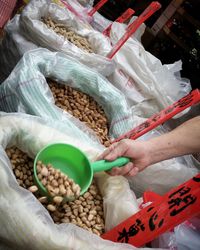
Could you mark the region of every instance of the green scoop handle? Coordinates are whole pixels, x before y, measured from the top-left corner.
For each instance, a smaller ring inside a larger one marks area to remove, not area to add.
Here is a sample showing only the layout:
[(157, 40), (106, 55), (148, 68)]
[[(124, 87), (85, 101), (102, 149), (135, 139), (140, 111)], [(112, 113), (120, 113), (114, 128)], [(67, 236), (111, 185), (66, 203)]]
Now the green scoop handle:
[(97, 172), (106, 171), (111, 169), (115, 167), (122, 167), (129, 162), (130, 162), (130, 159), (126, 157), (119, 157), (119, 158), (113, 161), (110, 161), (102, 160), (91, 163), (91, 164), (93, 171), (93, 172)]

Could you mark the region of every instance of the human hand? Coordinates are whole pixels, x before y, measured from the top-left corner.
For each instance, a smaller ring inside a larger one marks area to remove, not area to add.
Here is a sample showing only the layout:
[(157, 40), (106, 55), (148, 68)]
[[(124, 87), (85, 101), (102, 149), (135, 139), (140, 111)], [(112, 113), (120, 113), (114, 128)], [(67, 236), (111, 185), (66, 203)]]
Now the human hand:
[(113, 144), (101, 154), (98, 158), (98, 160), (103, 159), (107, 160), (108, 161), (113, 161), (118, 158), (122, 156), (130, 158), (130, 162), (125, 165), (126, 166), (113, 168), (109, 173), (111, 175), (135, 176), (139, 171), (141, 171), (149, 165), (150, 165), (150, 158), (148, 152), (149, 152), (147, 142), (128, 140), (130, 139), (126, 139), (119, 142)]

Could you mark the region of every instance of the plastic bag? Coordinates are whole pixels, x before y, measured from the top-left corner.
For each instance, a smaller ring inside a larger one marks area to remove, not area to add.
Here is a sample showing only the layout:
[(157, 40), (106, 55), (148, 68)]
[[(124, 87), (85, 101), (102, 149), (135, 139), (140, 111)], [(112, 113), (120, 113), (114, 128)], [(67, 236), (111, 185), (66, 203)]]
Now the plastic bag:
[(200, 249), (200, 218), (196, 217), (193, 218), (179, 225), (169, 232), (164, 233), (152, 242), (152, 247), (160, 247), (173, 250), (173, 249), (182, 250), (195, 250)]
[[(0, 213), (1, 211), (0, 222), (1, 226), (0, 233), (0, 249), (5, 250), (23, 250), (30, 249), (35, 250), (39, 249), (48, 250), (64, 249), (69, 250), (76, 250), (80, 249), (87, 250), (109, 249), (118, 250), (133, 250), (137, 248), (126, 244), (117, 244), (103, 240), (99, 237), (72, 224), (62, 224), (58, 225), (54, 224), (48, 212), (37, 200), (33, 194), (19, 186), (12, 171), (11, 164), (4, 150), (6, 147), (15, 146), (25, 152), (31, 157), (35, 157), (35, 155), (45, 144), (57, 141), (67, 142), (77, 146), (86, 153), (89, 158), (93, 159), (103, 146), (95, 145), (89, 137), (85, 140), (86, 135), (79, 133), (79, 139), (75, 128), (72, 134), (73, 129), (65, 123), (55, 121), (53, 125), (52, 120), (43, 119), (23, 114), (10, 114), (0, 113), (0, 177), (1, 175), (0, 190), (1, 194), (0, 199)], [(129, 187), (126, 186), (128, 194), (130, 192)], [(128, 195), (127, 199), (129, 202), (130, 198)], [(122, 200), (127, 200), (124, 196)]]
[(120, 176), (111, 177), (111, 176), (104, 174), (100, 174), (99, 177), (96, 174), (96, 179), (99, 187), (104, 198), (104, 205), (105, 225), (106, 231), (110, 230), (114, 227), (122, 222), (134, 214), (139, 211), (139, 208), (137, 200), (135, 195), (129, 188), (129, 183), (124, 177)]
[[(108, 78), (112, 83), (122, 91), (123, 91), (129, 100), (130, 104), (134, 107), (134, 113), (143, 117), (148, 117), (166, 107), (190, 92), (191, 88), (190, 84), (183, 79), (177, 78), (176, 75), (181, 69), (181, 62), (179, 61), (172, 65), (164, 65), (155, 57), (146, 51), (138, 39), (142, 34), (142, 30), (139, 30), (137, 34), (133, 35), (123, 46), (115, 56), (114, 59), (117, 64), (117, 68), (113, 74)], [(124, 33), (126, 25), (114, 23), (111, 30), (111, 40), (114, 45)]]
[[(109, 133), (111, 137), (117, 137), (123, 133), (131, 129), (133, 124), (131, 111), (122, 92), (117, 89), (105, 78), (96, 72), (78, 62), (70, 57), (58, 52), (51, 52), (45, 49), (36, 49), (25, 54), (21, 61), (17, 65), (5, 82), (0, 85), (0, 109), (6, 112), (23, 112), (44, 117), (49, 117), (55, 120), (60, 120), (64, 121), (70, 119), (76, 120), (76, 124), (83, 129), (84, 125), (68, 113), (55, 106), (53, 96), (47, 83), (45, 78), (51, 78), (55, 79), (62, 84), (66, 84), (79, 90), (91, 96), (103, 107), (109, 122), (110, 128)], [(90, 135), (93, 132), (86, 127), (85, 132), (90, 131)]]
[[(105, 57), (110, 50), (111, 46), (109, 40), (103, 35), (99, 32), (94, 30), (90, 25), (82, 22), (70, 11), (57, 5), (58, 4), (51, 3), (47, 0), (41, 0), (40, 2), (36, 1), (32, 1), (26, 6), (21, 15), (20, 20), (20, 26), (22, 30), (23, 35), (29, 40), (38, 45), (52, 50), (61, 51), (68, 55), (74, 57), (85, 64), (93, 68), (106, 75), (113, 70), (113, 65), (111, 61)], [(54, 20), (63, 24), (67, 27), (71, 28), (78, 34), (82, 36), (87, 38), (93, 49), (96, 53), (89, 53), (85, 52), (64, 38), (64, 37), (57, 34), (52, 30), (48, 29), (46, 25), (41, 21), (41, 17), (46, 17), (49, 16)]]
[[(0, 60), (0, 80), (1, 82), (6, 79), (14, 67), (25, 52), (40, 47), (44, 47), (54, 51), (60, 51), (77, 59), (81, 62), (96, 70), (106, 76), (111, 74), (115, 67), (114, 61), (112, 61), (106, 58), (107, 53), (111, 50), (111, 46), (108, 38), (107, 38), (99, 32), (94, 30), (89, 24), (90, 23), (80, 21), (71, 11), (56, 4), (51, 3), (47, 0), (40, 1), (31, 1), (22, 12), (21, 16), (17, 15), (5, 26), (5, 36), (2, 43), (0, 46), (0, 51), (1, 55)], [(61, 36), (57, 34), (52, 30), (48, 29), (46, 25), (40, 20), (42, 16), (46, 16), (49, 15), (54, 19), (64, 24), (68, 27), (72, 27), (79, 34), (87, 38), (91, 44), (96, 54), (85, 52), (66, 40)]]

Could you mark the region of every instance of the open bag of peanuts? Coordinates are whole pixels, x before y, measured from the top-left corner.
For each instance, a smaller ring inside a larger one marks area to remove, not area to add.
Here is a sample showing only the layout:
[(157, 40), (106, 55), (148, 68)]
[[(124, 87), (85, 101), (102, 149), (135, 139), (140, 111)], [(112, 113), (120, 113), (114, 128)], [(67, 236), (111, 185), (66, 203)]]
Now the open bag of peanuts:
[[(133, 126), (131, 110), (126, 101), (126, 99), (122, 92), (117, 89), (105, 78), (96, 72), (78, 62), (74, 59), (57, 52), (51, 52), (45, 49), (37, 49), (31, 52), (27, 52), (4, 83), (0, 84), (0, 109), (6, 112), (22, 112), (43, 117), (48, 117), (57, 120), (66, 121), (71, 120), (74, 126), (78, 127), (84, 132), (99, 139), (102, 144), (109, 146), (110, 139), (117, 137), (123, 133), (129, 131)], [(13, 92), (15, 88), (19, 90)]]
[(41, 47), (47, 48), (54, 51), (60, 51), (77, 59), (81, 62), (95, 69), (105, 75), (109, 74), (114, 68), (114, 63), (105, 56), (110, 52), (111, 48), (109, 39), (99, 32), (93, 29), (89, 23), (80, 21), (75, 15), (66, 8), (64, 8), (48, 0), (41, 0), (39, 1), (31, 1), (24, 9), (20, 17), (20, 30), (24, 37)]
[[(126, 244), (116, 244), (97, 237), (107, 230), (118, 224), (138, 210), (137, 200), (129, 187), (128, 181), (123, 176), (113, 177), (106, 174), (101, 174), (93, 179), (93, 182), (86, 193), (72, 202), (65, 202), (64, 204), (58, 196), (50, 201), (39, 193), (37, 187), (33, 181), (33, 161), (35, 156), (41, 148), (50, 143), (60, 141), (71, 144), (79, 148), (87, 154), (88, 158), (95, 160), (97, 156), (103, 149), (102, 145), (92, 141), (89, 137), (87, 141), (84, 140), (84, 134), (78, 138), (72, 134), (67, 125), (61, 122), (55, 122), (52, 124), (51, 120), (36, 117), (24, 114), (13, 113), (10, 114), (0, 113), (0, 152), (1, 156), (0, 161), (0, 174), (1, 178), (0, 187), (1, 192), (0, 201), (0, 209), (1, 213), (0, 220), (1, 225), (0, 234), (1, 239), (0, 244), (0, 249), (42, 249), (46, 250), (67, 249), (75, 249), (92, 250), (96, 249), (123, 250), (132, 250), (137, 248)], [(55, 175), (51, 175), (54, 181), (57, 180)]]

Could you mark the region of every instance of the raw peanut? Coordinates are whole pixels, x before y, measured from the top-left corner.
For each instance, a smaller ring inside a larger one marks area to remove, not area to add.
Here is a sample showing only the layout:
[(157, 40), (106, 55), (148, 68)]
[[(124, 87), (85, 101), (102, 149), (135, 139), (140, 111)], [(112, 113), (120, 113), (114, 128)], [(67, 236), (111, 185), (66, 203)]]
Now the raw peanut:
[(44, 196), (37, 199), (43, 204), (47, 203), (47, 201), (48, 201), (46, 196)]
[(90, 213), (88, 217), (88, 221), (92, 221), (94, 216), (94, 215)]
[(79, 213), (82, 213), (83, 211), (83, 207), (80, 205), (78, 208)]
[(84, 212), (88, 213), (89, 212), (89, 208), (85, 207), (87, 208), (84, 208)]
[(37, 175), (39, 180), (42, 180), (42, 176), (43, 175), (39, 174)]
[(62, 221), (60, 222), (65, 223), (70, 223), (70, 220), (68, 218), (64, 218), (60, 220)]
[(95, 225), (96, 221), (94, 220), (90, 222), (91, 226)]
[(34, 193), (38, 191), (38, 187), (36, 186), (31, 186), (31, 188), (30, 186), (28, 190), (33, 193)]
[(96, 215), (97, 213), (97, 211), (95, 210), (91, 210), (89, 213), (92, 215)]
[(82, 196), (86, 199), (91, 195), (89, 194), (91, 193), (87, 192)]
[(59, 196), (55, 196), (53, 199), (53, 200), (56, 204), (60, 204), (63, 200), (63, 197)]
[(74, 200), (75, 204), (80, 205), (82, 204), (81, 200), (75, 200), (75, 202)]
[(43, 186), (46, 186), (47, 184), (47, 180), (46, 179), (42, 179), (41, 182)]
[(47, 207), (48, 210), (52, 212), (56, 211), (56, 207), (54, 205), (50, 204), (48, 204)]
[(86, 222), (87, 220), (87, 218), (85, 216), (81, 218), (83, 222)]
[(78, 209), (74, 209), (73, 212), (76, 217), (78, 216)]
[[(65, 195), (67, 191), (66, 190), (63, 184), (62, 183), (59, 187), (59, 191), (61, 195)], [(69, 195), (68, 196), (68, 192), (66, 196), (68, 197), (73, 196), (73, 194)], [(71, 190), (70, 189), (70, 191), (71, 191)]]
[(59, 186), (57, 181), (54, 179), (53, 179), (51, 183), (52, 186), (54, 187), (58, 187)]
[(86, 213), (84, 211), (82, 214), (81, 212), (79, 216), (82, 217), (86, 216)]

